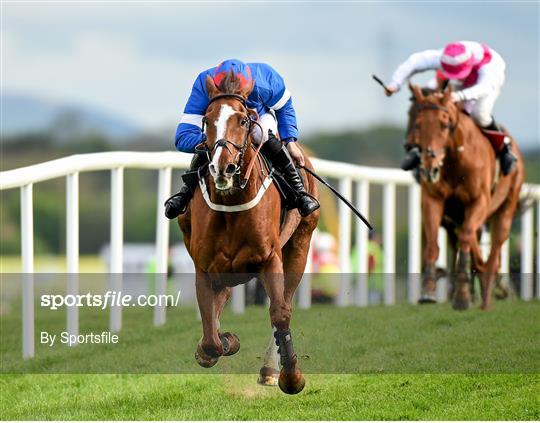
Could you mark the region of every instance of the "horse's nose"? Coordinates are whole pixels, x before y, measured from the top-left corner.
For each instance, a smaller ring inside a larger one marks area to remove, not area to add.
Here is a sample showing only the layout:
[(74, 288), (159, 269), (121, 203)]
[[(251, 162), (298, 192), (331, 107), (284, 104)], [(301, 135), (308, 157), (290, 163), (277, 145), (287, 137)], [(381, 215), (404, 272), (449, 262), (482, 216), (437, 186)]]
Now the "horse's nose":
[(236, 171), (236, 165), (232, 163), (231, 163), (229, 164), (228, 164), (225, 170), (225, 175), (228, 176), (232, 176)]

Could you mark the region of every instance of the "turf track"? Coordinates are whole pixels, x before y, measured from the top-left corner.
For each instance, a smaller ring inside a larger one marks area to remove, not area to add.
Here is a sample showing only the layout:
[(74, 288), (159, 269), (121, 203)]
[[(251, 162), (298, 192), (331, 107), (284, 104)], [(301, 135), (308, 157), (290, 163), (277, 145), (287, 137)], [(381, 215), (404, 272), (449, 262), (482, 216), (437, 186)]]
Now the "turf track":
[[(152, 327), (150, 310), (131, 310), (125, 313), (121, 344), (114, 347), (92, 346), (37, 348), (37, 359), (24, 363), (20, 358), (18, 311), (2, 317), (2, 369), (4, 373), (43, 372), (82, 372), (90, 367), (95, 372), (111, 372), (110, 361), (122, 372), (171, 373), (195, 371), (199, 374), (9, 374), (1, 375), (1, 419), (403, 419), (540, 419), (540, 303), (512, 301), (496, 304), (494, 310), (487, 313), (474, 309), (464, 312), (453, 312), (448, 305), (425, 307), (407, 306), (338, 309), (330, 306), (318, 306), (308, 311), (295, 311), (293, 324), (296, 347), (307, 379), (306, 390), (295, 397), (286, 396), (277, 389), (260, 387), (255, 384), (255, 376), (268, 334), (267, 310), (251, 307), (244, 316), (225, 315), (222, 328), (235, 330), (242, 341), (242, 348), (236, 356), (223, 359), (209, 374), (193, 365), (193, 350), (201, 330), (192, 310), (169, 310), (167, 326), (157, 329)], [(62, 330), (65, 320), (64, 313), (37, 316), (38, 330)], [(81, 332), (106, 327), (107, 316), (81, 315)]]

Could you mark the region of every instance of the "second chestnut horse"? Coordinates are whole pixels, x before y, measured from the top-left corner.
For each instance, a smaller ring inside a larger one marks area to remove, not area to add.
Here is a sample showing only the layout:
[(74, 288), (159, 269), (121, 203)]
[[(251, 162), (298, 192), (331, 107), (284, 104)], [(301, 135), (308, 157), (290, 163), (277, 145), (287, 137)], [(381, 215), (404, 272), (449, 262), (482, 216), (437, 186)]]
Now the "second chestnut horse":
[[(471, 269), (479, 273), (481, 282), (482, 309), (489, 309), (491, 302), (491, 295), (499, 271), (501, 247), (508, 237), (514, 215), (518, 207), (520, 191), (524, 178), (524, 167), (516, 142), (512, 139), (511, 147), (518, 160), (516, 168), (507, 176), (499, 175), (495, 153), (489, 141), (469, 116), (450, 100), (451, 86), (443, 92), (424, 93), (419, 86), (411, 86), (413, 101), (409, 115), (409, 142), (419, 146), (421, 153), (420, 175), (424, 244), (423, 259), (424, 265), (422, 295), (420, 302), (435, 302), (436, 263), (439, 253), (437, 241), (438, 230), (444, 218), (453, 224), (444, 226), (454, 228), (449, 235), (457, 244), (458, 249), (455, 267), (456, 277), (453, 295), (453, 306), (456, 310), (469, 308), (470, 296)], [(477, 234), (486, 221), (490, 224), (492, 246), (486, 263), (482, 258)]]

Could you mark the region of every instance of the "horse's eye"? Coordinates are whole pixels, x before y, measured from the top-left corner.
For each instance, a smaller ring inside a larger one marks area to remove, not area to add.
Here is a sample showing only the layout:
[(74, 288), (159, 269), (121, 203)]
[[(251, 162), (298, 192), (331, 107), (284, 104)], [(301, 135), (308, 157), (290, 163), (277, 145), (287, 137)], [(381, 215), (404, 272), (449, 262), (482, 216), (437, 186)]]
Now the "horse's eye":
[(243, 118), (240, 123), (241, 123), (242, 126), (247, 127), (249, 123), (249, 120), (247, 118)]

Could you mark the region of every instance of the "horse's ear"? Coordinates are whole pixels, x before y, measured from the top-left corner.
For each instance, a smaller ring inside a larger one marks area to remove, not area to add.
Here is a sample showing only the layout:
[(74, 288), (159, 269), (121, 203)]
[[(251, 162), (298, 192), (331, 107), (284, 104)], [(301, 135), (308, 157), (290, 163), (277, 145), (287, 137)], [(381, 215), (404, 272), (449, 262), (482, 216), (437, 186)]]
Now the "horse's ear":
[(257, 121), (259, 120), (259, 116), (256, 110), (257, 109), (248, 109), (248, 114), (251, 119), (255, 121)]
[(444, 91), (443, 101), (444, 103), (448, 103), (450, 100), (450, 99), (452, 92), (452, 88), (451, 84), (447, 84), (447, 86), (445, 90)]
[(240, 89), (240, 93), (239, 94), (246, 99), (248, 98), (252, 91), (254, 87), (254, 80), (252, 79), (250, 83), (247, 86)]
[(414, 98), (417, 102), (422, 101), (424, 98), (424, 96), (421, 89), (418, 85), (416, 85), (409, 83), (409, 88)]
[(210, 75), (206, 75), (206, 86), (209, 97), (210, 98), (212, 98), (220, 94), (220, 92), (215, 83), (213, 79)]

